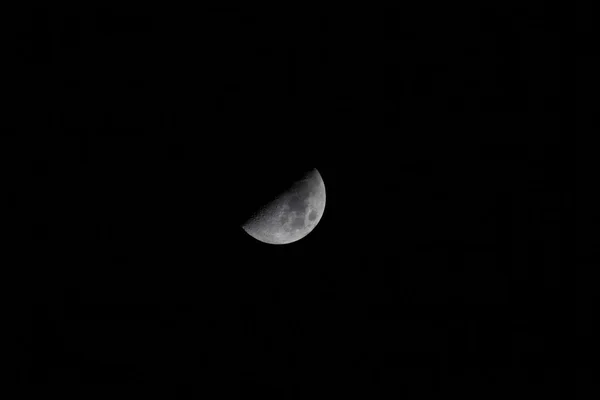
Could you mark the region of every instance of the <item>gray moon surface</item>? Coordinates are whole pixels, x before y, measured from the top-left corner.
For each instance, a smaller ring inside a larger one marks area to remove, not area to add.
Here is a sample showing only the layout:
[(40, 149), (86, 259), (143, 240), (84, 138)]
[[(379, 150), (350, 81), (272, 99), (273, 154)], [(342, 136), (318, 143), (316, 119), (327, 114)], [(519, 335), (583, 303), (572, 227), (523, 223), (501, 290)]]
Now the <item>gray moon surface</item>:
[(294, 184), (289, 189), (257, 211), (242, 227), (249, 235), (262, 242), (270, 244), (287, 244), (300, 240), (313, 231), (322, 218), (326, 203), (326, 194), (324, 182), (318, 170), (314, 169)]

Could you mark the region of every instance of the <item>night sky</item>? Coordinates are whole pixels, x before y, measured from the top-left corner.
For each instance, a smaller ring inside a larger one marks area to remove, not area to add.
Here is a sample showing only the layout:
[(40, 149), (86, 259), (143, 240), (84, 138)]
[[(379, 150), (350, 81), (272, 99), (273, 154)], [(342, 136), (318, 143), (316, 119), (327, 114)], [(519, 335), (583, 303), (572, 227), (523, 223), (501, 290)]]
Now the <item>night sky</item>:
[[(19, 379), (25, 383), (173, 385), (201, 396), (218, 389), (229, 398), (307, 399), (319, 393), (336, 399), (360, 393), (362, 398), (469, 396), (489, 398), (557, 392), (563, 384), (561, 334), (566, 314), (563, 264), (571, 196), (565, 154), (561, 75), (564, 40), (548, 9), (504, 6), (453, 7), (445, 9), (412, 6), (365, 11), (291, 11), (220, 9), (166, 11), (157, 9), (28, 9), (14, 17), (12, 34), (16, 40), (14, 134), (10, 136), (9, 217), (18, 254), (14, 299), (19, 355), (14, 361)], [(301, 241), (280, 247), (258, 242), (243, 231), (240, 225), (258, 203), (305, 168), (318, 168), (328, 193), (325, 214), (316, 229)]]

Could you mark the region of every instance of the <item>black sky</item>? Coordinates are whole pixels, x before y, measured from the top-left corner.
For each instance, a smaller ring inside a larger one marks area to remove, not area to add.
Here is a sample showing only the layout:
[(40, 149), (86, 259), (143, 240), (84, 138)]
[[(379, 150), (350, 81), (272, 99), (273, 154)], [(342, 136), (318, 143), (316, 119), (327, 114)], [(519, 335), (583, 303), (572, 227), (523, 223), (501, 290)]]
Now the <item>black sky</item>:
[[(18, 359), (20, 379), (29, 382), (136, 383), (161, 382), (191, 385), (199, 394), (215, 385), (227, 391), (278, 398), (304, 398), (320, 386), (351, 393), (359, 389), (378, 399), (389, 390), (436, 395), (471, 392), (506, 394), (517, 388), (527, 393), (560, 388), (562, 376), (558, 346), (564, 291), (562, 265), (569, 199), (561, 93), (563, 38), (546, 7), (485, 6), (460, 9), (401, 8), (373, 11), (283, 12), (229, 9), (182, 11), (107, 9), (29, 9), (14, 19), (17, 50), (14, 145), (25, 155), (14, 158), (10, 197), (21, 254), (16, 295), (23, 356)], [(270, 246), (254, 240), (239, 227), (256, 195), (302, 168), (319, 169), (327, 189), (327, 209), (318, 227), (307, 238), (288, 246)]]

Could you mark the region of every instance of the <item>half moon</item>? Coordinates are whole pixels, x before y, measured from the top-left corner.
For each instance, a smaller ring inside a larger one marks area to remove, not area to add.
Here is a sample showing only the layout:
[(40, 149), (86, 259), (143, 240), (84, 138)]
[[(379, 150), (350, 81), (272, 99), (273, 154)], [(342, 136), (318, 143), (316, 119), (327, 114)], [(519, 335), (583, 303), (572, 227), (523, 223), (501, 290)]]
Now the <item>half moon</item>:
[(246, 233), (262, 242), (270, 244), (286, 244), (298, 241), (313, 231), (322, 218), (326, 202), (326, 194), (324, 182), (318, 170), (314, 169), (300, 180), (294, 183), (291, 188), (260, 209), (242, 226)]

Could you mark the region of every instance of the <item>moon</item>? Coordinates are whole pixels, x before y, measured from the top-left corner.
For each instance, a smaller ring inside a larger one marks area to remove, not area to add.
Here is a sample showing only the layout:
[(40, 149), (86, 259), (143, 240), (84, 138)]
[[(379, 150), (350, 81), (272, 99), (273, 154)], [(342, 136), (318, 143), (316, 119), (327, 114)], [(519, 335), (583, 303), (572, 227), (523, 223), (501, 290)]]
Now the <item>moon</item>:
[(278, 245), (295, 242), (303, 238), (313, 231), (322, 218), (326, 202), (326, 194), (324, 182), (318, 170), (313, 169), (301, 179), (293, 184), (289, 189), (261, 208), (244, 223), (242, 227), (246, 233), (258, 240), (265, 243)]

